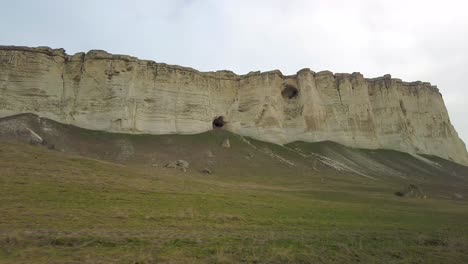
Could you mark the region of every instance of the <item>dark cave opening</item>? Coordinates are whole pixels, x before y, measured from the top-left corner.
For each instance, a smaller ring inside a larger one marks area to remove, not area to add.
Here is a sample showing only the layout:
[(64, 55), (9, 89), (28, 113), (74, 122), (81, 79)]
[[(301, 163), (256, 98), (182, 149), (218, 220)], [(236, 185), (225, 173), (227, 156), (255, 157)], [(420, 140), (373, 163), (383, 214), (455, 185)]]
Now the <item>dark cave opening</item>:
[(224, 118), (223, 116), (219, 116), (214, 119), (212, 125), (213, 123), (213, 128), (220, 128), (224, 127), (225, 123)]
[(298, 89), (293, 86), (289, 85), (287, 85), (282, 91), (281, 93), (283, 97), (283, 98), (288, 99), (292, 99), (297, 98), (297, 97), (299, 93)]

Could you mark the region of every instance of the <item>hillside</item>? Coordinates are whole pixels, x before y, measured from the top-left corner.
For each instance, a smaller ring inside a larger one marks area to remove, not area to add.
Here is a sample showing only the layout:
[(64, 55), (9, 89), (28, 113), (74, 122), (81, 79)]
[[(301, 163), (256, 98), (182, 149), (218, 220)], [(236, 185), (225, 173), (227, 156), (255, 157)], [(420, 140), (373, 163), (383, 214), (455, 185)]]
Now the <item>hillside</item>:
[[(0, 119), (0, 253), (0, 263), (466, 263), (468, 259), (468, 200), (468, 167), (432, 156), (415, 156), (391, 150), (366, 150), (350, 148), (331, 142), (312, 143), (296, 142), (281, 146), (244, 137), (219, 129), (195, 135), (133, 135), (87, 130), (27, 114)], [(189, 163), (188, 169), (166, 168), (165, 164), (184, 159)], [(230, 148), (223, 146), (227, 138)]]

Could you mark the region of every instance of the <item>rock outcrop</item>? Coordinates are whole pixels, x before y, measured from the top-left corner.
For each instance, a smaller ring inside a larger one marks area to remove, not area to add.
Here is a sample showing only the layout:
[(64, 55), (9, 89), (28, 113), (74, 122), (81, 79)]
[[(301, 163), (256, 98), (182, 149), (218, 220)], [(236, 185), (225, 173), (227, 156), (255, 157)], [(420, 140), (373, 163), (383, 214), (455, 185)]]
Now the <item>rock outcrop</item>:
[(189, 68), (164, 64), (122, 55), (113, 55), (103, 51), (94, 50), (69, 56), (61, 49), (0, 46), (0, 117), (23, 113), (32, 113), (61, 122), (90, 129), (129, 133), (168, 134), (172, 133), (191, 134), (222, 128), (238, 134), (280, 144), (296, 141), (316, 142), (329, 140), (353, 147), (374, 149), (383, 148), (413, 153), (430, 154), (468, 165), (466, 147), (451, 124), (441, 95), (436, 87), (424, 82), (404, 82), (389, 75), (373, 79), (365, 79), (361, 73), (336, 74), (326, 71), (316, 73), (308, 69), (300, 70), (296, 75), (284, 76), (280, 71), (252, 72), (246, 75), (237, 75), (230, 71), (202, 72)]

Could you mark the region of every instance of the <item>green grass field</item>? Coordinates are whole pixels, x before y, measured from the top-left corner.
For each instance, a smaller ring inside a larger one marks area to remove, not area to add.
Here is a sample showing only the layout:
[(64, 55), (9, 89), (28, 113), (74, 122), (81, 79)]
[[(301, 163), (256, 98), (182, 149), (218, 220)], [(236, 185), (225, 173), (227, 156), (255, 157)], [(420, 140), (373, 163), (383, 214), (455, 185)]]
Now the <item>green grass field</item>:
[[(364, 171), (369, 177), (329, 168), (305, 154), (314, 149), (318, 153), (341, 153), (351, 168), (350, 154), (334, 145), (328, 147), (296, 143), (287, 148), (251, 140), (254, 149), (237, 136), (220, 132), (193, 136), (133, 136), (91, 132), (84, 133), (65, 152), (58, 141), (56, 150), (9, 141), (0, 141), (0, 263), (468, 263), (468, 203), (466, 199), (452, 199), (449, 194), (456, 192), (466, 196), (467, 178), (462, 166), (451, 165), (452, 178), (433, 169), (425, 173), (424, 163), (412, 162), (408, 174), (400, 177), (390, 173), (379, 175), (377, 169)], [(95, 140), (105, 146), (105, 139), (132, 141), (134, 155), (123, 161), (114, 160), (114, 149), (95, 151), (85, 158), (85, 143)], [(412, 157), (403, 153), (379, 151), (349, 150), (358, 152), (360, 157), (372, 156), (381, 161), (401, 160), (395, 166), (401, 166)], [(428, 199), (414, 199), (395, 196), (394, 192), (403, 189), (408, 183), (416, 183), (428, 193)], [(165, 168), (160, 164), (172, 157), (180, 157), (191, 161), (191, 166), (187, 172)], [(218, 144), (226, 137), (231, 139), (232, 149), (223, 149)], [(266, 149), (295, 164), (289, 165), (281, 162)], [(201, 174), (200, 169), (207, 166), (213, 170), (213, 174)], [(212, 159), (203, 156), (208, 148), (214, 153)], [(94, 156), (110, 153), (99, 161)], [(247, 159), (246, 154), (252, 154), (253, 158)]]
[(0, 262), (5, 263), (160, 263), (360, 263), (466, 263), (468, 259), (468, 204), (464, 201), (432, 199), (402, 199), (391, 194), (380, 192), (378, 187), (364, 186), (361, 190), (352, 184), (338, 188), (317, 186), (311, 183), (303, 186), (285, 186), (271, 182), (264, 184), (240, 177), (236, 184), (233, 178), (223, 181), (220, 177), (161, 169), (155, 173), (148, 170), (71, 156), (37, 147), (2, 143), (0, 154), (0, 248)]

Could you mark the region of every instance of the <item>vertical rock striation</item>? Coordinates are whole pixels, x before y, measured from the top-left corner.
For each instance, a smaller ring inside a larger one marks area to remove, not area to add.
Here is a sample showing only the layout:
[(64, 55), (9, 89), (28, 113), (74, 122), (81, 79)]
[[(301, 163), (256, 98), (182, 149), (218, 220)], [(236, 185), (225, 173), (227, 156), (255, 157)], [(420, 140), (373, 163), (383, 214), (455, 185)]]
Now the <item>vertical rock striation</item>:
[(424, 82), (407, 83), (389, 76), (366, 80), (360, 73), (346, 74), (336, 74), (326, 71), (316, 73), (306, 68), (291, 76), (284, 76), (280, 71), (262, 72), (252, 72), (246, 75), (237, 75), (229, 71), (202, 72), (189, 68), (164, 64), (95, 50), (70, 56), (60, 49), (0, 46), (0, 117), (23, 113), (34, 113), (60, 122), (90, 129), (129, 133), (169, 134), (174, 133), (188, 134), (204, 132), (213, 128), (213, 120), (221, 116), (223, 123), (215, 125), (238, 134), (280, 144), (301, 140), (311, 142), (330, 140), (352, 147), (375, 149), (379, 148), (434, 155), (468, 165), (468, 156), (464, 144), (451, 124), (441, 95), (436, 87)]

